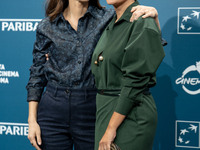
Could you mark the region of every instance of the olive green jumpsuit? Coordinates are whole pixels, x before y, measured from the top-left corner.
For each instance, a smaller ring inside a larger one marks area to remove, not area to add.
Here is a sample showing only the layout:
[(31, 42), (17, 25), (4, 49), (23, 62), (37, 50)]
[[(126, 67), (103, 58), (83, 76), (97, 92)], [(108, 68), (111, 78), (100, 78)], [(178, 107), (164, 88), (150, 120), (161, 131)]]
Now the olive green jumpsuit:
[(129, 20), (132, 14), (130, 11), (132, 7), (138, 5), (137, 1), (128, 7), (120, 19), (115, 24), (116, 16), (112, 20), (103, 33), (94, 51), (92, 59), (92, 73), (94, 74), (96, 86), (99, 92), (96, 97), (97, 113), (96, 111), (95, 142), (95, 150), (98, 150), (99, 143), (105, 132), (111, 117), (114, 111), (126, 116), (125, 120), (122, 123), (117, 130), (117, 134), (114, 142), (123, 150), (152, 150), (153, 141), (156, 129), (157, 121), (157, 109), (152, 95), (148, 92), (148, 88), (153, 87), (156, 83), (156, 76), (155, 74), (158, 67), (163, 59), (165, 54), (161, 42), (161, 33), (154, 20), (151, 18), (144, 19), (140, 18), (132, 23)]

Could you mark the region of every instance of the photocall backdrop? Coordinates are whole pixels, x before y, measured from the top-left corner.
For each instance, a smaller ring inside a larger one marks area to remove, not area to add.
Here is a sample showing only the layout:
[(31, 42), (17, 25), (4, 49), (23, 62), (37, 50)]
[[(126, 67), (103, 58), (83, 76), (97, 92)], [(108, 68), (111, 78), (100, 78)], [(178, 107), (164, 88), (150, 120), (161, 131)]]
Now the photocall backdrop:
[[(151, 90), (157, 104), (158, 116), (158, 126), (154, 146), (154, 150), (185, 150), (200, 149), (200, 98), (200, 0), (175, 0), (171, 1), (167, 0), (157, 0), (153, 1), (145, 0), (140, 0), (141, 4), (155, 7), (158, 11), (163, 37), (169, 42), (165, 49), (166, 56), (157, 73), (157, 86)], [(33, 149), (27, 138), (28, 130), (27, 118), (28, 116), (28, 104), (26, 101), (27, 93), (25, 87), (28, 81), (29, 75), (29, 69), (32, 63), (32, 54), (33, 44), (35, 40), (35, 31), (39, 21), (44, 17), (44, 0), (1, 0), (0, 5), (0, 150), (29, 150)], [(106, 4), (106, 0), (101, 0), (101, 4), (107, 7), (111, 7)]]

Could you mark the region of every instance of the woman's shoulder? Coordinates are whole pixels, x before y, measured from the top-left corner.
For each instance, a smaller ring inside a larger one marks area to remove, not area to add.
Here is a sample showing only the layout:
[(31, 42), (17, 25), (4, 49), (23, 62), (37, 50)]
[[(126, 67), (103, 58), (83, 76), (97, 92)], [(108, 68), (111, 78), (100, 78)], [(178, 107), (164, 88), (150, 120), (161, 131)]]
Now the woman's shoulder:
[(158, 33), (159, 34), (160, 34), (160, 30), (155, 21), (154, 18), (148, 17), (150, 18), (145, 18), (139, 17), (138, 20), (137, 19), (134, 23), (134, 28), (137, 28), (139, 30), (144, 30), (148, 29)]
[(50, 17), (46, 17), (44, 18), (39, 22), (37, 27), (37, 31), (44, 32), (45, 32), (45, 30), (51, 26), (51, 22), (49, 18)]
[(109, 18), (113, 17), (113, 16), (115, 12), (113, 9), (109, 9), (105, 7), (100, 8), (102, 9), (96, 8), (96, 12), (97, 12), (96, 16), (100, 18)]

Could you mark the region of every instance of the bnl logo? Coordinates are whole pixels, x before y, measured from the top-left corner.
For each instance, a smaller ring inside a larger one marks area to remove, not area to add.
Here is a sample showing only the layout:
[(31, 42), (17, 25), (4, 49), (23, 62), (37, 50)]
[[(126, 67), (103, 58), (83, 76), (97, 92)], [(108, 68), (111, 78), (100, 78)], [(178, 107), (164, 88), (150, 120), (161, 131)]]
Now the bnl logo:
[(200, 136), (199, 132), (200, 133), (199, 129), (200, 125), (200, 122), (186, 121), (176, 121), (176, 137), (175, 141), (176, 143), (176, 147), (193, 148), (200, 148)]
[(180, 34), (200, 34), (200, 7), (181, 7), (179, 8), (178, 9), (178, 16), (177, 33)]

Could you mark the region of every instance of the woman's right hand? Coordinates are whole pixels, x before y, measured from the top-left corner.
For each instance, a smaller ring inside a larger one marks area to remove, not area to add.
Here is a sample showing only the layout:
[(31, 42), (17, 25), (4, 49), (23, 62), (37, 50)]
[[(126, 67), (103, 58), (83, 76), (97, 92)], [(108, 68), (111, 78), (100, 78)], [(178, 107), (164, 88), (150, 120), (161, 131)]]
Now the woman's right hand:
[(28, 138), (30, 142), (32, 145), (33, 146), (38, 150), (42, 150), (41, 149), (38, 145), (41, 145), (42, 143), (41, 136), (41, 132), (39, 124), (35, 121), (36, 122), (33, 122), (29, 123), (29, 129)]

